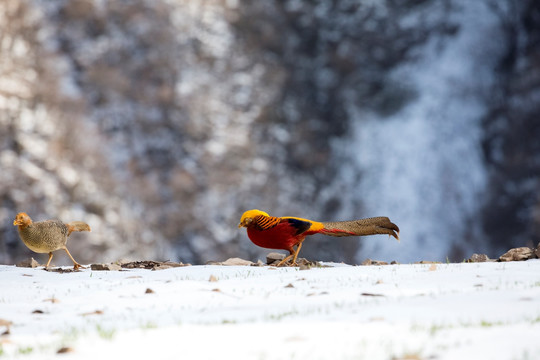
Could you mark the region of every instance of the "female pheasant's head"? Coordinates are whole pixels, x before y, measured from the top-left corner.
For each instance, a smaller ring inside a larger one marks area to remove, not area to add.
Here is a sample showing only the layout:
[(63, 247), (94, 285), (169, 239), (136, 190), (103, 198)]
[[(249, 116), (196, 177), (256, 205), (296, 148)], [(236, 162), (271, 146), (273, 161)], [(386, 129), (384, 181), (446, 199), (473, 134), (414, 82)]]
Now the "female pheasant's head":
[(269, 216), (267, 213), (256, 209), (245, 211), (241, 218), (240, 222), (238, 226), (239, 228), (243, 227), (247, 227), (251, 224), (255, 217), (260, 215)]
[(17, 214), (15, 219), (13, 223), (14, 226), (19, 226), (24, 227), (28, 226), (32, 224), (32, 220), (31, 219), (26, 213), (22, 212)]

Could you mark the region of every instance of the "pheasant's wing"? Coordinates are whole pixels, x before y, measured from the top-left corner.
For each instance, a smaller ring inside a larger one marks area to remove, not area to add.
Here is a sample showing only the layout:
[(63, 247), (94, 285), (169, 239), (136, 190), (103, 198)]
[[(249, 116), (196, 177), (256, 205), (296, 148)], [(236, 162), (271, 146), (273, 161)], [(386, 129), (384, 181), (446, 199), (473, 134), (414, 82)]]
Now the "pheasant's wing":
[(308, 230), (312, 226), (312, 222), (305, 219), (296, 218), (290, 217), (275, 217), (260, 215), (255, 217), (252, 226), (256, 229), (260, 231), (264, 231), (269, 230), (275, 227), (278, 227), (283, 230), (287, 228), (287, 232), (292, 236), (296, 236), (301, 234)]
[(381, 234), (387, 234), (394, 237), (399, 240), (399, 230), (398, 226), (391, 222), (388, 217), (373, 217), (364, 219), (350, 221), (330, 222), (323, 222), (324, 227), (320, 232), (320, 233), (331, 236), (359, 236)]
[(286, 223), (291, 227), (295, 229), (295, 231), (294, 235), (296, 236), (301, 234), (307, 231), (312, 226), (311, 222), (300, 219), (294, 218), (281, 218), (280, 223)]

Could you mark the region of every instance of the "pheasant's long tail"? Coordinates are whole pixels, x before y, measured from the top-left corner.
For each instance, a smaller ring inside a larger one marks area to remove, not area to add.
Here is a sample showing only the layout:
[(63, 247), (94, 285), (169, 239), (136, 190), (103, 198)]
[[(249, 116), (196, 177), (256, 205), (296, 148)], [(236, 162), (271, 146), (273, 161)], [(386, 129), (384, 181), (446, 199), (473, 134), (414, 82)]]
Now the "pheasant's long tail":
[(323, 222), (324, 228), (319, 232), (322, 234), (339, 237), (344, 236), (359, 236), (381, 234), (387, 234), (394, 237), (399, 241), (399, 230), (398, 226), (391, 222), (388, 217), (374, 217), (363, 219), (350, 221), (330, 222)]
[(91, 231), (91, 229), (89, 225), (81, 221), (73, 221), (65, 225), (68, 227), (68, 236), (74, 231)]

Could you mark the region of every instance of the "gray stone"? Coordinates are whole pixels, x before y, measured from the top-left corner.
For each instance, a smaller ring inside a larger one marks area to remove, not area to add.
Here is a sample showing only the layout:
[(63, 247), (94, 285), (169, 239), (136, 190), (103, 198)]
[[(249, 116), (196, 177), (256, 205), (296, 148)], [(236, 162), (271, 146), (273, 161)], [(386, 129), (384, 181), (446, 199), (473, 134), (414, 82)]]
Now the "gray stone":
[(266, 258), (266, 262), (269, 266), (270, 265), (274, 264), (274, 262), (278, 262), (284, 259), (286, 255), (281, 253), (272, 252), (272, 253), (267, 254)]

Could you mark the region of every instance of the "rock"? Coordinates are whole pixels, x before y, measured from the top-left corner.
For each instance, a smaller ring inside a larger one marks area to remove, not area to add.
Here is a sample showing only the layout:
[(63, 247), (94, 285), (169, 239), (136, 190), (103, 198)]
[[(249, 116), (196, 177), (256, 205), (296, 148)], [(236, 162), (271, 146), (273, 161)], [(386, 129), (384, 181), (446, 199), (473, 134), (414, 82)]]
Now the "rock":
[(221, 263), (220, 264), (220, 265), (229, 266), (250, 266), (255, 263), (248, 260), (246, 260), (239, 258), (230, 258), (225, 261)]
[(119, 265), (123, 268), (131, 269), (138, 268), (154, 270), (161, 270), (171, 268), (187, 266), (191, 264), (177, 263), (169, 261), (162, 262), (158, 261), (134, 261), (132, 262), (123, 262)]
[(297, 264), (295, 265), (299, 267), (299, 270), (308, 270), (312, 268), (313, 267), (317, 267), (322, 266), (317, 262), (308, 260), (304, 258), (301, 258), (297, 259)]
[[(67, 268), (57, 267), (58, 268), (54, 268), (48, 267), (50, 268), (45, 268), (42, 270), (49, 272), (59, 273), (62, 274), (67, 273), (80, 272), (80, 270), (75, 270), (75, 269), (71, 267)], [(80, 268), (84, 268), (86, 267), (82, 267)]]
[(388, 265), (388, 262), (376, 260), (373, 260), (368, 258), (368, 259), (365, 260), (360, 264), (365, 266), (372, 265), (378, 265), (376, 266), (384, 265)]
[(217, 282), (218, 280), (218, 278), (216, 276), (212, 275), (211, 274), (208, 281), (211, 282)]
[(53, 304), (60, 303), (60, 300), (54, 297), (50, 298), (49, 298), (42, 300), (45, 302), (51, 302)]
[(415, 262), (415, 264), (441, 264), (441, 262), (434, 261), (430, 261), (422, 260), (423, 261)]
[(145, 291), (145, 294), (151, 294), (155, 293), (151, 288), (147, 288)]
[(124, 265), (128, 264), (133, 262), (133, 260), (124, 259), (120, 259), (114, 262), (122, 267), (124, 267)]
[[(295, 264), (291, 263), (292, 259), (288, 260), (282, 267), (298, 267), (302, 270), (310, 269), (315, 266), (320, 266), (319, 262), (308, 260), (304, 258), (298, 258)], [(286, 256), (285, 254), (272, 252), (268, 254), (266, 258), (267, 264), (271, 266), (277, 266)]]
[(91, 270), (98, 271), (118, 271), (122, 269), (123, 268), (119, 265), (114, 263), (109, 263), (111, 264), (91, 264)]
[(103, 315), (104, 312), (101, 310), (94, 310), (96, 311), (92, 311), (79, 314), (82, 316), (102, 315)]
[(539, 258), (540, 258), (540, 243), (539, 243), (536, 248), (534, 254), (535, 252), (536, 257)]
[(466, 262), (473, 263), (482, 262), (486, 262), (490, 261), (489, 257), (485, 254), (478, 254), (474, 253)]
[(273, 253), (269, 253), (266, 257), (266, 263), (267, 265), (271, 265), (275, 262), (277, 261), (278, 262), (284, 259), (286, 255), (281, 253), (271, 252)]
[(266, 265), (266, 264), (259, 259), (258, 259), (256, 263), (252, 263), (252, 265), (250, 266), (255, 266), (260, 267)]
[(521, 247), (519, 248), (515, 248), (511, 249), (507, 252), (499, 257), (499, 261), (521, 261), (530, 259), (535, 257), (533, 249), (526, 247)]
[(32, 257), (33, 258), (26, 259), (16, 264), (16, 267), (37, 268), (36, 267), (40, 266), (40, 264)]
[(0, 335), (9, 335), (10, 333), (10, 327), (14, 324), (10, 321), (3, 319), (0, 318), (0, 326), (4, 327), (7, 329), (2, 333)]
[(234, 266), (257, 266), (257, 263), (251, 262), (251, 261), (239, 258), (230, 258), (222, 262), (214, 261), (210, 261), (206, 262), (206, 265), (213, 265)]

